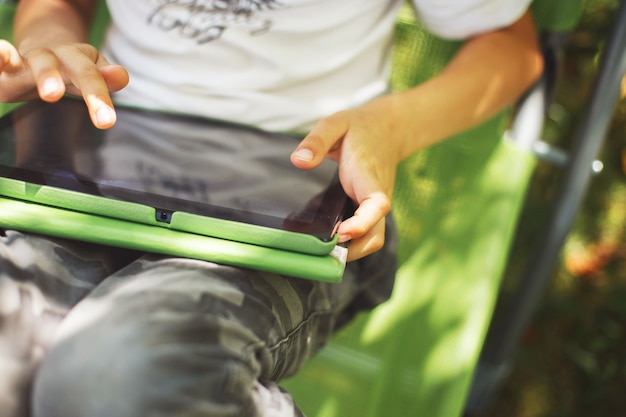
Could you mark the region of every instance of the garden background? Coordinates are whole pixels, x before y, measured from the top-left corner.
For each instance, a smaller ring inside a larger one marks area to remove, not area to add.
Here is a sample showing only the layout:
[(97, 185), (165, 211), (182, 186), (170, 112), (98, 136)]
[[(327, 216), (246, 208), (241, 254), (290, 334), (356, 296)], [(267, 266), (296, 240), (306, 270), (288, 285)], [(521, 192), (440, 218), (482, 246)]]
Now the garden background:
[[(599, 159), (604, 165), (602, 172), (595, 176), (551, 281), (515, 356), (513, 370), (486, 413), (485, 417), (621, 417), (626, 416), (626, 102), (626, 88), (622, 87), (622, 95), (605, 146)], [(612, 27), (618, 2), (607, 0), (588, 0), (579, 26), (568, 36), (552, 106), (544, 132), (545, 140), (561, 147), (566, 147), (581, 112), (583, 103), (589, 92), (597, 67), (599, 54)], [(514, 255), (503, 287), (512, 286), (533, 246), (533, 235), (540, 233), (559, 175), (559, 169), (542, 163), (535, 176), (513, 251)]]

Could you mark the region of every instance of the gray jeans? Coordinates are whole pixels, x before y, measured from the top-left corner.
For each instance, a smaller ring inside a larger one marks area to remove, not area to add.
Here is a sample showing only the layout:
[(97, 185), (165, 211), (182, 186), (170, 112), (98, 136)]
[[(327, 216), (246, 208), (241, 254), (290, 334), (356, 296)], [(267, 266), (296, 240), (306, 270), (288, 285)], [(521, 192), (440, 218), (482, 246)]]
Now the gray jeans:
[(280, 379), (294, 374), (306, 359), (323, 345), (336, 328), (348, 320), (358, 310), (372, 307), (389, 296), (395, 269), (392, 237), (385, 249), (360, 261), (350, 263), (342, 284), (330, 284), (286, 277), (206, 262), (138, 253), (83, 243), (23, 234), (0, 230), (0, 417), (33, 417), (266, 416), (278, 417), (302, 415), (289, 395), (275, 384)]

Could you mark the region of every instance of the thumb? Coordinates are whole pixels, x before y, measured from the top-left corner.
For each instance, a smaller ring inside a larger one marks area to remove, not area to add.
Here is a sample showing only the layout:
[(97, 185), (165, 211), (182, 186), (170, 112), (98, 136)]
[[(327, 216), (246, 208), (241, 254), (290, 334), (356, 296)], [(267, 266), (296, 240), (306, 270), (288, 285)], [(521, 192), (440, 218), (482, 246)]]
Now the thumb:
[(291, 155), (291, 162), (297, 167), (301, 169), (311, 169), (317, 167), (324, 159), (328, 153), (336, 150), (347, 131), (349, 125), (345, 116), (341, 112), (321, 120), (314, 126), (310, 133), (306, 135)]

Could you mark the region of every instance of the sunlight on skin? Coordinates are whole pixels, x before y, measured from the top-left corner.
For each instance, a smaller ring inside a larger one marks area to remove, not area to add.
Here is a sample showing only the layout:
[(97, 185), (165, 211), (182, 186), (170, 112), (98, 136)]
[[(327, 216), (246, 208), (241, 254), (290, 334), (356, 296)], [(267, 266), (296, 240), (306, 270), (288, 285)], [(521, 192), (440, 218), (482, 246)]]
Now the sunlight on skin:
[[(18, 53), (9, 42), (3, 39), (0, 39), (0, 64), (5, 61), (9, 67), (16, 67), (20, 65), (21, 61)], [(0, 65), (0, 72), (1, 72), (5, 65)]]
[(93, 95), (89, 96), (85, 98), (86, 103), (87, 102), (90, 109), (90, 114), (92, 121), (96, 127), (102, 129), (106, 129), (111, 127), (115, 124), (116, 120), (116, 114), (114, 110), (110, 107), (103, 101)]
[(491, 82), (488, 84), (484, 94), (475, 107), (474, 116), (477, 120), (483, 120), (490, 115), (493, 101), (495, 97), (496, 98), (500, 95), (500, 91), (505, 87), (505, 81), (502, 76), (494, 75)]

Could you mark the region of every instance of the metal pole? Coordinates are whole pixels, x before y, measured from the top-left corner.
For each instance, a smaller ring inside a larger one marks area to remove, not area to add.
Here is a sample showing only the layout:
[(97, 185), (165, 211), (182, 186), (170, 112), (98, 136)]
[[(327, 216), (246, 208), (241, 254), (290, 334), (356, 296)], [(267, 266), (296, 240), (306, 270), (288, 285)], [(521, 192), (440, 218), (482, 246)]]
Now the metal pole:
[[(592, 177), (591, 164), (597, 158), (605, 139), (619, 97), (621, 82), (626, 70), (626, 1), (621, 1), (619, 7), (614, 25), (601, 59), (591, 93), (586, 103), (581, 120), (575, 134), (570, 155), (544, 235), (521, 280), (518, 288), (505, 307), (503, 312), (494, 320), (481, 356), (469, 401), (471, 408), (479, 408), (489, 400), (500, 382), (492, 379), (501, 377), (505, 371), (506, 365), (530, 319), (552, 273), (563, 244), (570, 230)], [(480, 377), (488, 380), (481, 382)]]

